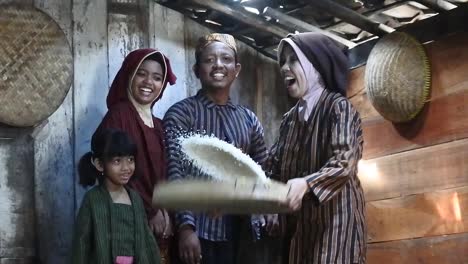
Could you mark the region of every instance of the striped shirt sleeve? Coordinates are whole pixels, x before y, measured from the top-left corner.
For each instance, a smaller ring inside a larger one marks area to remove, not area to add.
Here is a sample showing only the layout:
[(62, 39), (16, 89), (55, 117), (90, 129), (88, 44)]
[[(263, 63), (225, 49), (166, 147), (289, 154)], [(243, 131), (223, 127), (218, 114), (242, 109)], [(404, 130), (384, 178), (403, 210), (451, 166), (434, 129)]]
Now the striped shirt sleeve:
[(266, 144), (264, 138), (264, 131), (263, 127), (258, 119), (253, 112), (249, 111), (250, 117), (252, 120), (253, 124), (252, 129), (251, 144), (249, 153), (248, 153), (251, 158), (264, 168), (265, 168), (265, 163), (267, 159), (267, 149)]
[[(168, 167), (168, 181), (176, 181), (184, 179), (185, 175), (183, 172), (183, 162), (182, 164), (183, 156), (178, 139), (183, 133), (190, 131), (190, 112), (188, 108), (189, 107), (185, 102), (187, 101), (182, 101), (172, 106), (166, 113), (163, 120), (164, 129), (165, 129), (166, 148)], [(193, 213), (189, 211), (181, 211), (176, 213), (175, 218), (175, 224), (179, 227), (183, 225), (190, 225), (195, 228), (195, 221)]]
[[(268, 152), (268, 156), (266, 161), (265, 170), (269, 178), (279, 181), (281, 180), (280, 169), (280, 156), (281, 152), (279, 146), (281, 135), (279, 135), (276, 139), (276, 140), (270, 148)], [(280, 134), (284, 129), (284, 125), (287, 119), (288, 118), (284, 117), (283, 118), (280, 125), (279, 132)]]
[(333, 155), (319, 171), (310, 175), (305, 177), (309, 185), (310, 192), (314, 194), (320, 203), (328, 201), (341, 191), (349, 179), (356, 171), (358, 161), (361, 157), (362, 153), (362, 137), (360, 128), (360, 119), (358, 114), (354, 109), (349, 101), (344, 99), (335, 103), (331, 116), (331, 134), (330, 145)]

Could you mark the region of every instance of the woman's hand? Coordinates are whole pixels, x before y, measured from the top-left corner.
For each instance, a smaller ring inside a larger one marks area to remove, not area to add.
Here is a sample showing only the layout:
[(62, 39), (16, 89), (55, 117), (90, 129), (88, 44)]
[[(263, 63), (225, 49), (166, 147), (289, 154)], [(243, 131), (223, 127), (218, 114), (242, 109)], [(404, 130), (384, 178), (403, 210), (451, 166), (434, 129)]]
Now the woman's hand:
[(307, 192), (309, 187), (307, 181), (303, 178), (295, 178), (288, 181), (287, 184), (290, 187), (289, 192), (287, 198), (287, 202), (288, 206), (291, 210), (296, 211), (300, 209), (302, 205), (302, 200), (304, 196)]
[(169, 216), (168, 212), (165, 210), (163, 210), (165, 221), (165, 230), (163, 232), (162, 237), (165, 239), (173, 235), (173, 228), (171, 218)]
[(163, 208), (162, 210), (161, 208), (154, 217), (150, 219), (149, 224), (150, 228), (152, 231), (156, 236), (157, 237), (162, 237), (167, 228), (166, 225), (166, 221)]
[(182, 261), (186, 264), (200, 264), (202, 256), (201, 255), (201, 247), (199, 239), (196, 233), (191, 226), (183, 226), (179, 232), (179, 256)]

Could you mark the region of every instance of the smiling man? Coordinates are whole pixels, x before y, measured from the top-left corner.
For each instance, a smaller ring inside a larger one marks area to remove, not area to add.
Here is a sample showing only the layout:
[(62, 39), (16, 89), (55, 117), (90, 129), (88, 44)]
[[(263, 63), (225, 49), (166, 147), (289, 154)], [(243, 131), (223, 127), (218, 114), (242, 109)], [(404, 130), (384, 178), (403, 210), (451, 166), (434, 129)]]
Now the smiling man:
[[(177, 137), (185, 133), (197, 132), (215, 136), (232, 144), (246, 153), (259, 164), (263, 164), (266, 159), (267, 154), (262, 127), (254, 113), (245, 107), (233, 104), (229, 96), (231, 86), (241, 70), (234, 38), (230, 35), (214, 33), (200, 38), (195, 52), (196, 62), (192, 69), (200, 81), (202, 88), (195, 96), (187, 98), (173, 105), (167, 112), (164, 118), (164, 125), (166, 132), (166, 144), (168, 152), (168, 174), (169, 180), (179, 180), (189, 175), (205, 177), (201, 172), (183, 160), (183, 156), (177, 141)], [(257, 220), (246, 217), (227, 215), (214, 217), (204, 214), (195, 214), (188, 211), (176, 213), (176, 225), (178, 229), (179, 247), (179, 256), (186, 264), (204, 263), (202, 264), (221, 263), (226, 264), (235, 263), (238, 253), (241, 230), (250, 224), (258, 239), (259, 232)]]

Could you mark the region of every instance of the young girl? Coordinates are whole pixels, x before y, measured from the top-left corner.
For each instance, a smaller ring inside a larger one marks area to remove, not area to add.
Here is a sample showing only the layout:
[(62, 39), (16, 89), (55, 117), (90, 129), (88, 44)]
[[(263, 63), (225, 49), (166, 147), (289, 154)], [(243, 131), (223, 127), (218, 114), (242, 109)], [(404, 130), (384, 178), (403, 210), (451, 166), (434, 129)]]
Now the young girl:
[(144, 208), (142, 200), (136, 192), (130, 189), (126, 185), (134, 174), (135, 170), (135, 162), (136, 146), (123, 131), (111, 129), (101, 129), (93, 135), (91, 143), (91, 151), (84, 155), (79, 162), (78, 170), (80, 178), (80, 186), (94, 186), (97, 178), (98, 185), (89, 190), (85, 195), (76, 220), (73, 246), (72, 263), (77, 264), (103, 263), (108, 264), (114, 263), (119, 264), (160, 264), (159, 250), (148, 226)]
[(132, 180), (128, 185), (141, 196), (150, 228), (155, 236), (161, 253), (161, 263), (166, 264), (171, 263), (169, 253), (172, 242), (172, 226), (168, 212), (162, 208), (156, 208), (152, 206), (153, 187), (166, 180), (166, 157), (164, 141), (164, 133), (161, 120), (152, 115), (152, 110), (161, 98), (168, 84), (173, 85), (177, 79), (172, 71), (169, 60), (163, 53), (154, 49), (138, 49), (129, 53), (123, 62), (121, 67), (113, 81), (107, 97), (108, 110), (98, 129), (113, 128), (121, 130), (128, 134), (137, 147), (136, 166), (138, 173), (138, 179)]

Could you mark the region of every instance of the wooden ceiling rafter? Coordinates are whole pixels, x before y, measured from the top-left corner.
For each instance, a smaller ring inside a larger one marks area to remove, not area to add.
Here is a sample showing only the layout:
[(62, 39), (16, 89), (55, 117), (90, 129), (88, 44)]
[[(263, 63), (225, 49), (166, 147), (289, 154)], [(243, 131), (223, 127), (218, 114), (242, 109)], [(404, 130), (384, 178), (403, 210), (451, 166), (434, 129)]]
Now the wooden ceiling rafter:
[[(391, 9), (407, 4), (408, 0), (397, 0), (379, 9), (370, 9), (361, 13), (363, 15), (367, 17), (371, 17), (374, 15), (379, 14), (388, 10)], [(347, 22), (340, 20), (335, 23), (335, 24), (326, 27), (323, 29), (329, 30), (331, 31), (346, 25), (350, 25)]]
[[(154, 0), (161, 4), (183, 13), (203, 25), (217, 32), (229, 33), (267, 57), (276, 59), (276, 47), (280, 39), (290, 33), (310, 31), (319, 31), (350, 47), (350, 59), (352, 68), (364, 64), (371, 49), (380, 37), (396, 30), (401, 31), (406, 31), (411, 28), (416, 28), (424, 32), (425, 27), (429, 27), (440, 20), (442, 24), (447, 18), (448, 13), (456, 14), (460, 13), (467, 14), (468, 5), (462, 3), (453, 4), (443, 0), (415, 0), (414, 4), (424, 8), (421, 12), (422, 16), (418, 16), (407, 21), (402, 22), (397, 19), (386, 16), (383, 12), (412, 2), (407, 0), (385, 0), (379, 7), (362, 5), (354, 10), (342, 3), (352, 0), (335, 0), (341, 3), (330, 0), (300, 0), (296, 1), (290, 0), (277, 0), (273, 1), (251, 0), (250, 7), (255, 7), (257, 11), (247, 8), (241, 1), (217, 0)], [(331, 17), (338, 22), (331, 26), (325, 26), (322, 19), (321, 26), (315, 25), (305, 22), (311, 18), (303, 16), (311, 13), (320, 16)], [(361, 33), (368, 33), (354, 36), (334, 30), (344, 25), (354, 26), (361, 30)], [(435, 12), (435, 7), (421, 2), (431, 2), (435, 5), (441, 5), (439, 8), (444, 10), (459, 6), (464, 10), (454, 10)], [(464, 23), (463, 18), (457, 17), (457, 21), (453, 22), (454, 26)], [(445, 15), (439, 19), (433, 19), (432, 15), (438, 16)], [(208, 23), (206, 18), (213, 19)], [(298, 19), (301, 15), (305, 20)], [(427, 19), (433, 21), (424, 23)], [(453, 29), (446, 29), (446, 33)], [(204, 10), (201, 13), (195, 10)], [(364, 4), (367, 0), (361, 0)], [(388, 26), (392, 24), (395, 28)]]
[(263, 31), (268, 32), (275, 36), (279, 37), (286, 36), (289, 32), (283, 28), (267, 21), (258, 16), (247, 11), (241, 10), (237, 8), (232, 7), (213, 0), (185, 0), (184, 2), (188, 2), (195, 3), (202, 6), (215, 10), (233, 19)]
[(279, 23), (292, 29), (293, 33), (295, 30), (302, 32), (319, 32), (350, 48), (356, 47), (356, 43), (355, 43), (330, 32), (323, 30), (320, 28), (302, 21), (293, 17), (278, 11), (272, 8), (267, 7), (263, 14), (267, 16), (270, 16), (279, 20), (278, 24)]
[(395, 31), (396, 30), (379, 22), (374, 21), (363, 15), (350, 9), (335, 2), (331, 0), (309, 0), (310, 5), (314, 6), (348, 23), (358, 27), (368, 32), (378, 36), (382, 36), (388, 33)]
[[(165, 3), (166, 6), (173, 9), (178, 11), (200, 24), (208, 28), (213, 31), (218, 32), (224, 32), (223, 26), (218, 26), (214, 24), (206, 22), (205, 16), (201, 16), (196, 14), (198, 9), (194, 6), (190, 6), (187, 8), (180, 8), (177, 6), (172, 6), (171, 4)], [(256, 44), (256, 42), (247, 37), (241, 32), (238, 33), (234, 32), (230, 32), (234, 37), (266, 56), (273, 59), (276, 59), (276, 54), (269, 53), (263, 50), (263, 47)]]
[(457, 7), (457, 5), (456, 5), (444, 0), (414, 0), (434, 10), (435, 11), (440, 12), (447, 11), (453, 9)]

